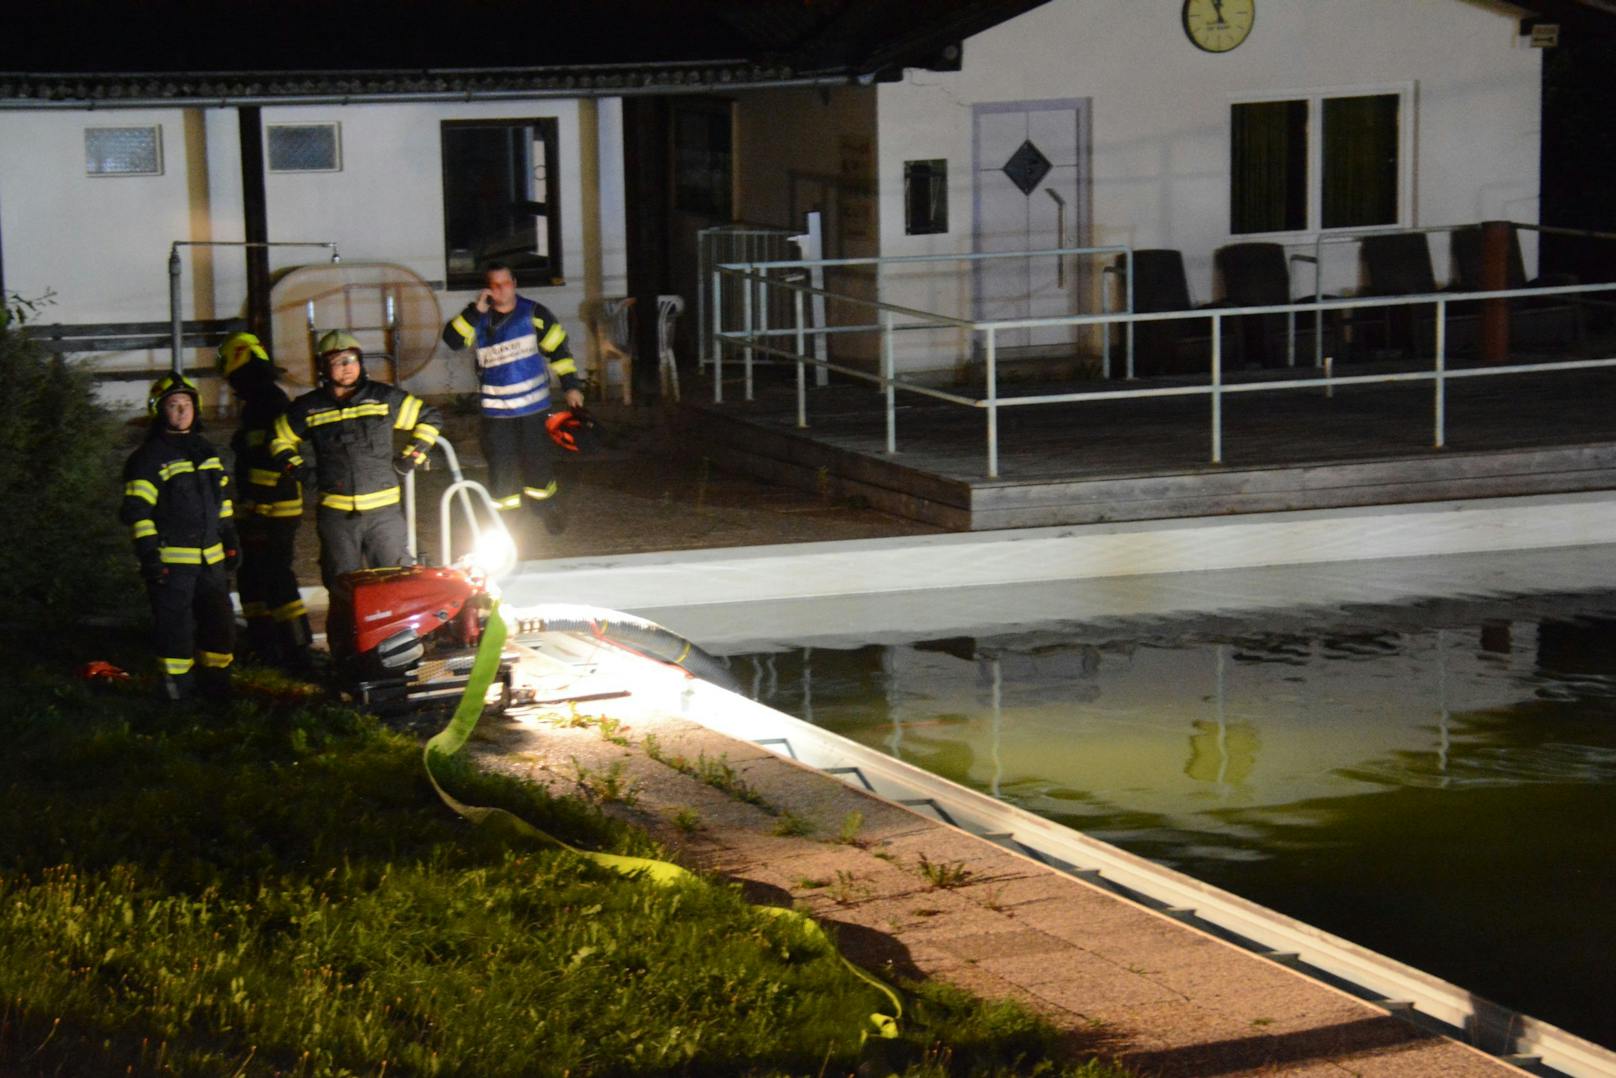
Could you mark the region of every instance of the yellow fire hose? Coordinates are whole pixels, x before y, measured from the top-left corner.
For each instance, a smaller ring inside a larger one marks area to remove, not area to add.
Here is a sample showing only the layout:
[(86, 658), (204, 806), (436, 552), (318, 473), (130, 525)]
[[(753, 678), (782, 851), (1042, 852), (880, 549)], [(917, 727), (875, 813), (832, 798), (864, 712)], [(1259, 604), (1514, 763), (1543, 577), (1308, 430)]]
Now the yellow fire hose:
[[(524, 837), (561, 849), (613, 871), (665, 886), (697, 878), (678, 865), (658, 860), (581, 850), (544, 832), (514, 814), (500, 808), (464, 804), (445, 790), (431, 768), (435, 753), (451, 758), (465, 745), (480, 718), (488, 690), (495, 679), (508, 630), (497, 599), (495, 600), (461, 699), (446, 726), (426, 743), (422, 754), (427, 776), (446, 806), (473, 824), (503, 827)], [(903, 1005), (894, 989), (837, 953), (850, 971), (885, 995), (892, 1005), (893, 1014), (872, 1013), (868, 1018), (881, 1038), (896, 1038)], [(759, 906), (761, 912), (795, 921), (806, 935), (836, 950), (818, 923), (798, 911), (779, 907)], [(863, 1031), (860, 1043), (869, 1035)]]

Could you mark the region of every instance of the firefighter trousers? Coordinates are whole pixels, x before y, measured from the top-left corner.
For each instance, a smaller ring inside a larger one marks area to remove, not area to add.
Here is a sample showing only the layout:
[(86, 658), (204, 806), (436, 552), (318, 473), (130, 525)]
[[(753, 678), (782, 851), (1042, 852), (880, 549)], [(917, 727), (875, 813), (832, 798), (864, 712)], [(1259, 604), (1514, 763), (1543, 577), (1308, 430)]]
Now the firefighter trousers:
[(508, 418), (482, 417), (481, 444), (489, 466), (490, 493), (501, 509), (514, 509), (525, 501), (533, 511), (538, 512), (557, 491), (554, 464), (555, 445), (548, 434), (545, 412)]
[(295, 535), (301, 519), (243, 515), (238, 521), (242, 558), (237, 580), (251, 648), (260, 658), (272, 661), (297, 661), (312, 640), (310, 626), (293, 567)]
[(188, 566), (171, 564), (161, 583), (147, 585), (155, 623), (155, 643), (162, 674), (162, 693), (172, 700), (192, 696), (198, 686), (212, 694), (221, 694), (228, 689), (228, 669), (233, 660), (234, 616), (230, 596), (228, 576), (221, 565)]
[(321, 506), (317, 512), (317, 528), (321, 549), (320, 557), (322, 581), (329, 592), (338, 577), (360, 569), (406, 565), (408, 540), (406, 526), (401, 506), (391, 505), (368, 511), (354, 511)]

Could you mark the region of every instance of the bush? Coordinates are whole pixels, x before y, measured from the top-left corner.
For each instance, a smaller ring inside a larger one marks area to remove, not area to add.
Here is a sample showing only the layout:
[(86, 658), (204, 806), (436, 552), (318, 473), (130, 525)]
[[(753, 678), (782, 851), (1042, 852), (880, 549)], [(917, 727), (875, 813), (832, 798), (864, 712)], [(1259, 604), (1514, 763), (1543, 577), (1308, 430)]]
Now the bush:
[(58, 626), (93, 615), (125, 615), (139, 608), (140, 591), (126, 535), (115, 518), (121, 494), (122, 433), (109, 412), (97, 402), (90, 375), (51, 355), (22, 332), (21, 325), (39, 304), (8, 295), (0, 319), (0, 515), (0, 623)]

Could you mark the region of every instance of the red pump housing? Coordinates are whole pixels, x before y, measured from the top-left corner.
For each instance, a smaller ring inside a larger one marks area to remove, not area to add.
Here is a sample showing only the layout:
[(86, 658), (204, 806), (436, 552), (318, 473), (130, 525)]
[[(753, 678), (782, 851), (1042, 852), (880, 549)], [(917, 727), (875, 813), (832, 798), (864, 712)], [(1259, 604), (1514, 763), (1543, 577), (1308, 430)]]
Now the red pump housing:
[[(365, 570), (343, 575), (331, 592), (326, 634), (333, 657), (339, 661), (361, 659), (389, 651), (397, 652), (412, 639), (422, 644), (444, 629), (455, 647), (475, 647), (481, 632), (481, 613), (486, 595), (481, 577), (456, 568), (412, 566)], [(384, 657), (382, 665), (394, 665)]]

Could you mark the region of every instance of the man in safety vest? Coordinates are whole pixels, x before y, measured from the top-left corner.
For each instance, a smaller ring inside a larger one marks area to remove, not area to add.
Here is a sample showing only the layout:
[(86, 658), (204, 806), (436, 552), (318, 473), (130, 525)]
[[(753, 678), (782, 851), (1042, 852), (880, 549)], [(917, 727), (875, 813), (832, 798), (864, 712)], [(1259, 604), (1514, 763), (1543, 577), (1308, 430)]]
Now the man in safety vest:
[(228, 576), (240, 559), (227, 473), (212, 445), (201, 435), (197, 386), (181, 374), (172, 373), (159, 378), (150, 389), (147, 402), (151, 423), (146, 439), (126, 461), (120, 519), (128, 526), (153, 611), (162, 696), (175, 701), (193, 696), (198, 689), (212, 698), (228, 695), (234, 624)]
[(218, 369), (243, 405), (238, 430), (231, 440), (236, 484), (235, 510), (242, 547), (242, 563), (237, 580), (251, 648), (260, 659), (297, 668), (307, 667), (311, 630), (293, 566), (295, 536), (304, 509), (299, 481), (276, 466), (269, 447), (275, 421), (288, 409), (289, 399), (276, 383), (277, 370), (257, 336), (238, 332), (227, 338), (218, 350)]
[(554, 474), (553, 447), (545, 422), (551, 399), (552, 374), (559, 381), (567, 406), (579, 409), (583, 403), (582, 384), (567, 342), (566, 332), (554, 314), (540, 303), (518, 295), (512, 270), (502, 263), (489, 263), (485, 268), (485, 288), (445, 328), (441, 339), (454, 351), (475, 345), (482, 417), (481, 444), (490, 469), (490, 492), (502, 512), (516, 509), (525, 502), (551, 533), (563, 531), (564, 522), (554, 499), (558, 489)]
[[(316, 348), (322, 379), (322, 386), (297, 398), (275, 422), (270, 448), (278, 469), (318, 488), (317, 530), (321, 541), (321, 578), (329, 590), (339, 576), (363, 568), (402, 565), (407, 557), (407, 531), (401, 508), (400, 478), (422, 463), (438, 438), (442, 421), (438, 409), (400, 388), (365, 377), (362, 347), (349, 332), (334, 329), (321, 337)], [(297, 449), (306, 440), (314, 447), (315, 467), (308, 467)], [(409, 440), (400, 453), (393, 449), (394, 432), (404, 432)]]

